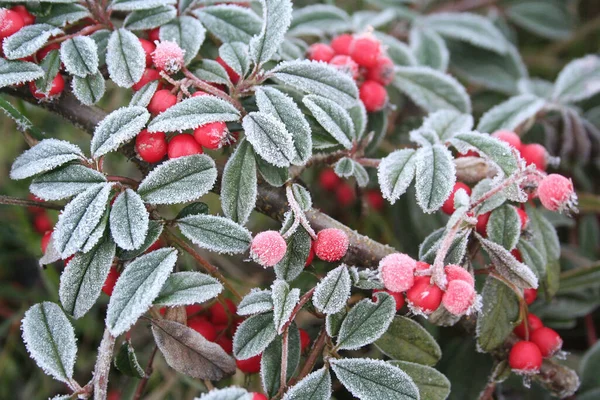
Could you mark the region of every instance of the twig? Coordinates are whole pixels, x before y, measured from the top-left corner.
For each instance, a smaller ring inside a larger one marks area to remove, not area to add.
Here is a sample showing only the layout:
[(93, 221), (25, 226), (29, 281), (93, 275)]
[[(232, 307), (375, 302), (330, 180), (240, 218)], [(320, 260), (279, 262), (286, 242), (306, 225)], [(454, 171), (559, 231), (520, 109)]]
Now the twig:
[(286, 233), (285, 237), (289, 236), (288, 233), (293, 233), (300, 223), (314, 241), (317, 237), (317, 236), (306, 217), (306, 216), (298, 203), (295, 198), (293, 193), (291, 183), (286, 186), (286, 197), (291, 209), (294, 216), (294, 222), (292, 226)]
[(127, 177), (119, 176), (107, 176), (107, 180), (110, 181), (114, 182), (118, 182), (131, 187), (134, 189), (138, 188), (139, 182), (133, 179)]
[(448, 12), (462, 12), (470, 10), (484, 7), (493, 5), (499, 0), (460, 0), (462, 1), (455, 2), (448, 4), (444, 4), (438, 7), (433, 9), (430, 13)]
[(304, 364), (302, 369), (296, 378), (291, 379), (288, 385), (290, 387), (292, 386), (301, 380), (312, 371), (320, 354), (322, 353), (324, 347), (325, 347), (327, 335), (326, 330), (323, 328), (315, 341), (311, 350)]
[(30, 207), (37, 207), (49, 209), (54, 210), (63, 210), (64, 206), (54, 203), (25, 199), (9, 196), (4, 195), (0, 195), (0, 204), (11, 205), (23, 206)]
[(112, 336), (108, 328), (105, 328), (103, 338), (99, 346), (97, 358), (94, 373), (94, 400), (105, 400), (107, 396), (107, 391), (108, 379), (115, 341), (115, 337)]
[(288, 320), (284, 325), (282, 329), (283, 329), (285, 332), (294, 320), (297, 314), (308, 301), (312, 296), (316, 288), (317, 287), (313, 287), (303, 295), (300, 299), (298, 303), (293, 310)]
[(190, 79), (196, 87), (208, 93), (218, 97), (232, 104), (242, 113), (244, 112), (244, 108), (242, 107), (241, 103), (230, 96), (226, 93), (215, 87), (203, 81), (190, 72), (187, 68), (183, 68), (182, 71), (186, 77)]
[(285, 327), (282, 336), (282, 351), (281, 358), (280, 381), (280, 385), (279, 392), (284, 393), (286, 386), (287, 380), (288, 348), (288, 334), (289, 330)]
[(151, 354), (145, 370), (145, 374), (139, 383), (136, 389), (135, 396), (134, 394), (133, 400), (139, 400), (141, 397), (145, 389), (145, 387), (152, 373), (153, 369), (152, 365), (153, 361), (158, 349), (159, 348), (155, 345), (153, 350)]

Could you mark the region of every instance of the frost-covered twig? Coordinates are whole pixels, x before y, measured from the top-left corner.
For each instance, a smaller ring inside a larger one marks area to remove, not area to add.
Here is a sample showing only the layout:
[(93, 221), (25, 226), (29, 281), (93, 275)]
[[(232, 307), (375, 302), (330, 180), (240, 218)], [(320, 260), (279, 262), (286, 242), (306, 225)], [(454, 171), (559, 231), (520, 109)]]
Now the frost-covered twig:
[(63, 210), (64, 206), (57, 204), (49, 202), (40, 201), (25, 199), (9, 196), (4, 195), (0, 195), (0, 204), (33, 207), (37, 207), (49, 209), (54, 210)]
[(292, 211), (294, 217), (294, 221), (292, 227), (288, 230), (284, 236), (286, 238), (294, 232), (295, 232), (296, 228), (301, 224), (314, 241), (318, 237), (308, 221), (305, 215), (300, 206), (294, 197), (291, 185), (286, 185), (286, 198), (289, 204)]
[(111, 334), (107, 327), (104, 332), (103, 338), (99, 346), (94, 373), (94, 399), (99, 400), (105, 400), (107, 396), (107, 392), (108, 378), (111, 364), (115, 341), (116, 338), (111, 335)]

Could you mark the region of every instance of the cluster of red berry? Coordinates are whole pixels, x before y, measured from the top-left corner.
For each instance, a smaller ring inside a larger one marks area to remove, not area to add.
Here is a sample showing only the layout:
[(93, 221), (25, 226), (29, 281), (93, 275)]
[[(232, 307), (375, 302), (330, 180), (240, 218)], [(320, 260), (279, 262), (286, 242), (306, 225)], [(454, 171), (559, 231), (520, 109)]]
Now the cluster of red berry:
[(359, 96), (368, 112), (374, 112), (382, 110), (388, 102), (388, 96), (385, 87), (393, 81), (394, 75), (394, 65), (392, 60), (385, 55), (380, 42), (372, 33), (357, 35), (343, 34), (334, 38), (329, 45), (322, 43), (317, 43), (310, 46), (308, 50), (308, 58), (315, 61), (325, 62), (349, 74), (356, 81), (359, 88)]
[[(326, 191), (335, 193), (337, 204), (343, 207), (347, 207), (353, 204), (356, 200), (356, 194), (352, 186), (343, 180), (331, 169), (324, 169), (319, 176), (319, 186)], [(385, 201), (381, 193), (378, 189), (368, 189), (364, 191), (364, 199), (371, 208), (377, 211), (382, 211), (385, 205)]]

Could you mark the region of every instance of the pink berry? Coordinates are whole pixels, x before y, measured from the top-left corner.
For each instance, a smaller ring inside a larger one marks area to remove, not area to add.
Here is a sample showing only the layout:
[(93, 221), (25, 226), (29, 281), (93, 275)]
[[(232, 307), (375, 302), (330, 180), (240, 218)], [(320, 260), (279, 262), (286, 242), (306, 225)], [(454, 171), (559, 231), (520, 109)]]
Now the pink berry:
[(31, 93), (35, 98), (40, 99), (44, 99), (51, 98), (60, 94), (64, 89), (65, 84), (64, 79), (60, 73), (55, 76), (53, 80), (51, 88), (47, 95), (39, 92), (37, 87), (34, 81), (29, 82), (29, 88)]
[(335, 53), (333, 49), (329, 45), (322, 43), (315, 43), (308, 48), (308, 57), (310, 60), (317, 61), (328, 62), (334, 57)]
[(520, 341), (513, 346), (509, 354), (509, 365), (515, 372), (526, 375), (529, 375), (538, 373), (542, 364), (542, 355), (539, 348), (535, 343), (528, 341)]
[(333, 228), (329, 228), (320, 231), (317, 236), (314, 246), (316, 256), (322, 260), (330, 262), (338, 261), (344, 257), (349, 247), (349, 239), (345, 232), (339, 229)]
[(152, 53), (152, 60), (157, 69), (164, 71), (168, 74), (176, 74), (184, 65), (184, 52), (177, 43), (172, 41), (162, 41), (157, 44), (155, 49)]
[(192, 97), (198, 97), (208, 95), (208, 93), (198, 90), (192, 94)]
[(553, 356), (556, 353), (561, 350), (563, 344), (563, 340), (557, 332), (550, 328), (546, 327), (541, 328), (536, 330), (530, 335), (530, 340), (537, 345), (541, 353), (544, 358)]
[(159, 132), (151, 133), (144, 129), (137, 136), (135, 146), (137, 153), (141, 159), (149, 163), (155, 163), (161, 161), (167, 154), (168, 145), (167, 144), (165, 132)]
[(147, 108), (153, 115), (157, 115), (165, 111), (169, 108), (177, 103), (177, 96), (173, 94), (167, 89), (163, 89), (156, 91), (147, 107)]
[(436, 310), (441, 303), (443, 295), (443, 291), (437, 286), (430, 283), (430, 276), (421, 276), (415, 278), (413, 286), (406, 292), (406, 296), (410, 309), (416, 313), (425, 314), (429, 314)]
[(546, 150), (542, 145), (534, 143), (535, 144), (523, 144), (520, 151), (522, 157), (525, 161), (527, 165), (534, 164), (539, 171), (545, 171), (548, 163), (548, 156)]
[(346, 55), (335, 55), (329, 62), (330, 65), (334, 66), (341, 71), (346, 73), (354, 78), (352, 79), (357, 79), (359, 75), (359, 67), (357, 63), (353, 59)]
[(155, 28), (148, 31), (147, 32), (148, 38), (151, 42), (160, 41), (159, 32), (160, 32), (160, 28)]
[(469, 285), (474, 286), (475, 282), (473, 276), (464, 268), (458, 265), (452, 264), (444, 266), (444, 270), (446, 274), (447, 281), (450, 282), (456, 280), (460, 280), (468, 283)]
[(146, 57), (146, 67), (150, 66), (153, 62), (152, 58), (152, 54), (155, 50), (156, 49), (156, 45), (152, 42), (148, 40), (141, 38), (139, 38), (139, 40), (145, 53)]
[(202, 148), (196, 141), (192, 135), (186, 134), (179, 134), (171, 139), (168, 144), (167, 152), (169, 159), (173, 159), (185, 156), (199, 154), (203, 154)]
[(356, 63), (367, 68), (372, 68), (377, 65), (377, 61), (381, 53), (381, 47), (379, 41), (375, 38), (369, 35), (354, 39), (350, 47), (350, 55)]
[(258, 355), (245, 360), (236, 360), (236, 364), (239, 369), (246, 374), (252, 374), (260, 372), (260, 366), (262, 354)]
[(350, 47), (354, 39), (352, 35), (348, 34), (343, 34), (336, 37), (332, 40), (330, 44), (336, 54), (343, 55), (350, 55)]
[(335, 191), (342, 182), (342, 179), (331, 169), (325, 169), (320, 173), (319, 178), (319, 184), (323, 190), (330, 191)]
[(382, 259), (379, 264), (379, 272), (385, 288), (393, 292), (404, 292), (411, 288), (414, 284), (414, 273), (416, 266), (416, 261), (406, 254), (399, 253), (395, 253), (387, 256)]
[(530, 312), (527, 316), (526, 321), (524, 320), (516, 327), (514, 328), (513, 332), (522, 339), (526, 339), (526, 322), (529, 336), (535, 331), (543, 327), (543, 323), (541, 319), (535, 315)]
[(352, 204), (356, 199), (356, 195), (354, 190), (348, 183), (343, 182), (336, 188), (336, 198), (340, 206), (346, 207)]
[(372, 300), (376, 302), (376, 298), (375, 294), (378, 292), (385, 292), (392, 296), (394, 298), (396, 305), (396, 311), (398, 311), (404, 306), (405, 302), (405, 301), (404, 297), (402, 293), (395, 292), (388, 290), (384, 290), (375, 289), (373, 292)]
[(450, 195), (446, 200), (442, 206), (441, 209), (444, 213), (450, 215), (455, 212), (454, 202), (454, 198), (455, 194), (459, 189), (464, 189), (469, 197), (471, 193), (471, 188), (465, 184), (461, 182), (456, 182), (452, 191)]
[(520, 152), (522, 144), (520, 137), (514, 132), (506, 130), (500, 130), (493, 133), (492, 136), (508, 144)]
[(251, 245), (250, 255), (253, 260), (264, 267), (274, 267), (284, 256), (288, 247), (285, 240), (279, 232), (271, 230), (258, 233), (254, 238)]
[(471, 307), (474, 303), (476, 296), (474, 286), (463, 280), (456, 279), (449, 282), (442, 298), (442, 303), (446, 309), (448, 311), (452, 314), (459, 316), (463, 315), (468, 312)]
[(226, 122), (211, 122), (213, 123), (208, 123), (199, 127), (194, 130), (194, 136), (197, 141), (204, 147), (212, 150), (221, 148), (225, 144), (227, 143), (228, 132)]
[(380, 55), (377, 60), (376, 65), (368, 70), (366, 77), (367, 80), (372, 80), (377, 82), (385, 86), (389, 85), (393, 81), (394, 77), (394, 63), (390, 58), (386, 56)]
[(539, 184), (537, 192), (542, 205), (549, 210), (561, 212), (566, 211), (575, 211), (577, 204), (577, 197), (574, 191), (573, 184), (571, 180), (559, 174), (550, 174), (543, 179)]
[[(160, 80), (160, 74), (157, 70), (149, 68), (146, 68), (140, 80), (131, 87), (135, 91), (139, 91), (140, 89), (151, 81)], [(160, 89), (160, 85), (159, 83), (158, 89)]]
[(31, 25), (35, 23), (35, 16), (29, 12), (27, 8), (23, 5), (18, 5), (13, 7), (10, 9), (20, 15), (23, 20), (24, 25), (26, 26)]
[(524, 289), (524, 299), (527, 305), (531, 305), (537, 298), (538, 293), (537, 289), (530, 288), (528, 289)]
[(217, 57), (216, 60), (226, 71), (226, 74), (227, 72), (229, 78), (234, 85), (237, 84), (240, 78), (240, 75), (231, 68), (221, 57)]
[(388, 98), (387, 92), (384, 86), (374, 81), (368, 80), (363, 83), (360, 89), (359, 94), (360, 99), (363, 103), (365, 107), (368, 112), (376, 112), (382, 110), (387, 102)]
[(0, 42), (5, 38), (10, 36), (17, 32), (24, 27), (25, 24), (23, 19), (19, 13), (10, 9), (0, 8)]

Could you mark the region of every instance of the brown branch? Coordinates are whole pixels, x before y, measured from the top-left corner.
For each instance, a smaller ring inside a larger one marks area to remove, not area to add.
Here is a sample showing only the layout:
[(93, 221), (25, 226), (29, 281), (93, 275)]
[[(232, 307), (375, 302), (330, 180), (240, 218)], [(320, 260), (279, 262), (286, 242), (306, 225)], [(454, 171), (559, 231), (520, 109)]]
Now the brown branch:
[(153, 370), (152, 364), (155, 356), (159, 347), (155, 346), (149, 359), (145, 372), (144, 377), (140, 381), (136, 389), (135, 396), (134, 394), (133, 400), (139, 400), (144, 392), (146, 385)]
[(65, 206), (54, 203), (41, 201), (25, 199), (9, 196), (4, 195), (0, 195), (0, 204), (9, 205), (13, 205), (31, 207), (37, 207), (54, 210), (62, 210)]
[(493, 5), (499, 0), (462, 0), (448, 3), (449, 4), (444, 4), (430, 11), (430, 13), (449, 12), (462, 12)]

